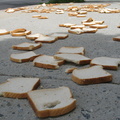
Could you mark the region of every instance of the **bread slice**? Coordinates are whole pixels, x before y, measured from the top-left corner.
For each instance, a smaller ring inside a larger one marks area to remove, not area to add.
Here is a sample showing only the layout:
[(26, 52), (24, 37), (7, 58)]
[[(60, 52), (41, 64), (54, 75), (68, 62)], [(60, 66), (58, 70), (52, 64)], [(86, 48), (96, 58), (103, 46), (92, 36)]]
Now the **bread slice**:
[(45, 36), (42, 36), (36, 39), (35, 41), (36, 43), (40, 42), (45, 43), (52, 43), (58, 40), (58, 37), (54, 36), (49, 36), (43, 35)]
[(72, 73), (73, 71), (74, 70), (78, 68), (73, 67), (75, 68), (69, 68), (65, 69), (65, 72), (68, 73)]
[(60, 67), (58, 66), (64, 64), (64, 60), (57, 60), (52, 56), (46, 55), (42, 55), (40, 56), (35, 58), (33, 62), (34, 66), (45, 68), (52, 69), (56, 69)]
[(83, 28), (82, 31), (83, 29), (83, 33), (96, 33), (98, 29), (96, 28)]
[(41, 17), (41, 15), (33, 15), (32, 18), (37, 18)]
[(69, 11), (68, 16), (77, 16), (79, 14), (76, 12), (70, 12)]
[(5, 29), (0, 29), (0, 35), (5, 35), (10, 33), (10, 31), (8, 31)]
[(64, 24), (59, 24), (59, 27), (70, 27), (74, 25), (75, 25), (77, 24), (66, 23)]
[(74, 25), (76, 26), (72, 26), (69, 28), (74, 29), (81, 29), (85, 27), (85, 25)]
[(82, 24), (86, 26), (89, 26), (97, 24), (93, 21), (94, 22), (83, 22)]
[(13, 45), (12, 48), (18, 50), (34, 50), (40, 48), (42, 45), (42, 43), (31, 43), (25, 42), (17, 45)]
[(38, 33), (34, 34), (26, 35), (26, 37), (27, 39), (34, 40), (38, 38), (43, 36), (43, 34)]
[(56, 10), (55, 14), (64, 14), (64, 10)]
[(8, 97), (13, 98), (26, 98), (27, 96), (27, 92), (28, 92), (30, 91), (38, 88), (40, 84), (40, 79), (38, 78), (25, 78), (19, 77), (21, 78), (13, 78), (9, 79), (5, 82), (0, 84), (0, 96)]
[(116, 36), (118, 37), (114, 37), (113, 40), (116, 41), (120, 41), (120, 36)]
[(39, 55), (36, 54), (32, 51), (28, 52), (20, 53), (11, 54), (10, 59), (11, 61), (21, 63), (23, 62), (34, 61), (32, 60)]
[(72, 73), (72, 80), (78, 84), (86, 85), (87, 84), (96, 84), (101, 83), (108, 82), (112, 81), (112, 75), (106, 71), (104, 70), (103, 70), (102, 66), (92, 66), (92, 67), (81, 69), (75, 69)]
[(78, 14), (87, 14), (87, 11), (78, 11)]
[(79, 14), (78, 13), (77, 17), (86, 17), (86, 15), (85, 15), (81, 14), (83, 15)]
[(54, 57), (55, 59), (64, 60), (68, 62), (72, 62), (78, 64), (84, 65), (85, 64), (89, 64), (91, 60), (91, 59), (82, 55), (76, 54), (58, 54), (54, 55)]
[(40, 90), (36, 90), (28, 92), (28, 99), (33, 109), (38, 117), (43, 117), (41, 118), (50, 117), (63, 115), (68, 113), (74, 109), (75, 109), (76, 105), (76, 99), (74, 99), (70, 90), (68, 87), (60, 87), (58, 88), (44, 89)]
[(57, 53), (58, 54), (65, 54), (63, 53), (67, 54), (66, 53), (79, 54), (84, 55), (85, 54), (85, 50), (84, 47), (61, 47)]
[(53, 33), (49, 35), (52, 36), (59, 38), (57, 39), (64, 39), (68, 37), (68, 34), (62, 33)]
[(109, 27), (106, 25), (95, 24), (97, 25), (90, 25), (91, 28), (94, 28), (101, 29)]
[(68, 31), (69, 33), (78, 34), (78, 35), (83, 33), (83, 30), (78, 28), (74, 29), (69, 29)]
[(106, 57), (97, 57), (93, 59), (90, 64), (93, 65), (99, 65), (104, 66), (102, 67), (106, 69), (110, 69), (117, 70), (118, 68), (119, 63), (120, 65), (120, 58), (116, 58)]
[(15, 9), (13, 8), (8, 8), (4, 11), (8, 13), (14, 13), (15, 11)]

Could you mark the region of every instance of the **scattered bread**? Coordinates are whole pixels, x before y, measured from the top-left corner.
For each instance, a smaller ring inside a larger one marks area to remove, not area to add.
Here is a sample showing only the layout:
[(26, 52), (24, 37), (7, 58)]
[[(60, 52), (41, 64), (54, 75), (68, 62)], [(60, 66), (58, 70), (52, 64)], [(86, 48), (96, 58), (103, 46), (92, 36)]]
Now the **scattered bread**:
[(109, 26), (105, 25), (96, 24), (94, 25), (90, 25), (91, 28), (95, 28), (100, 29), (107, 28)]
[(63, 53), (67, 54), (65, 53), (69, 54), (70, 53), (75, 54), (79, 54), (84, 55), (85, 53), (85, 48), (83, 47), (61, 47), (57, 53), (58, 54), (65, 54)]
[(116, 36), (118, 37), (114, 37), (113, 40), (116, 41), (120, 41), (120, 36)]
[(5, 82), (0, 84), (0, 96), (14, 98), (26, 98), (27, 96), (27, 92), (32, 91), (30, 90), (34, 90), (38, 88), (40, 84), (40, 79), (38, 78), (13, 78), (9, 79)]
[(59, 68), (60, 65), (64, 64), (64, 60), (58, 60), (53, 57), (53, 56), (46, 55), (42, 55), (40, 56), (35, 58), (33, 62), (34, 66), (39, 67), (51, 69), (55, 69)]
[(67, 113), (68, 113), (74, 109), (75, 109), (76, 105), (76, 99), (73, 99), (73, 96), (69, 88), (67, 87), (60, 87), (58, 88), (44, 89), (40, 90), (36, 90), (28, 92), (28, 99), (33, 109), (38, 117), (43, 117), (41, 118), (49, 117), (53, 117), (63, 115)]
[(38, 33), (34, 34), (26, 35), (26, 38), (32, 40), (34, 40), (42, 36), (43, 36), (43, 34)]
[(94, 58), (93, 61), (92, 59), (90, 64), (93, 65), (99, 65), (104, 66), (102, 67), (106, 69), (110, 69), (117, 70), (118, 68), (119, 63), (120, 65), (120, 58), (116, 58), (106, 57), (98, 57)]
[(67, 54), (58, 54), (54, 55), (54, 58), (60, 60), (64, 60), (68, 62), (71, 62), (82, 65), (89, 64), (91, 60), (91, 59), (82, 55), (76, 54), (69, 54), (65, 53)]
[(104, 70), (103, 70), (102, 66), (92, 66), (92, 67), (81, 69), (75, 69), (72, 73), (72, 80), (78, 84), (84, 85), (91, 84), (96, 84), (101, 83), (108, 82), (112, 81), (112, 75), (106, 71)]
[(12, 48), (18, 50), (34, 50), (40, 48), (42, 45), (42, 43), (31, 43), (25, 42), (17, 45), (13, 45)]
[(11, 61), (20, 63), (24, 62), (33, 61), (35, 57), (39, 56), (32, 51), (29, 52), (19, 53), (11, 54), (10, 59)]
[(0, 29), (0, 35), (5, 35), (10, 33), (10, 31), (8, 31), (5, 29)]

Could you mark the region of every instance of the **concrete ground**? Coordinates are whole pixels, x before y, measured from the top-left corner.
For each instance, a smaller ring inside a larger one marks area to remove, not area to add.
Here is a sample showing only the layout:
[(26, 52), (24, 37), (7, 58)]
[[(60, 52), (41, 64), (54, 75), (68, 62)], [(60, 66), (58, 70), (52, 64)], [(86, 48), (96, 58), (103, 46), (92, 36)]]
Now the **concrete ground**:
[[(65, 115), (58, 117), (53, 117), (45, 118), (45, 120), (120, 120), (120, 67), (116, 70), (106, 70), (114, 76), (112, 82), (108, 83), (89, 85), (79, 85), (75, 83), (71, 80), (71, 74), (66, 74), (65, 69), (69, 67), (76, 67), (81, 68), (90, 66), (88, 65), (82, 66), (69, 63), (67, 63), (56, 70), (46, 69), (34, 67), (32, 62), (21, 63), (17, 63), (10, 61), (10, 55), (13, 53), (21, 53), (25, 51), (13, 50), (12, 45), (18, 44), (24, 42), (34, 42), (29, 40), (24, 37), (13, 37), (10, 35), (2, 35), (0, 38), (0, 83), (5, 82), (8, 78), (19, 77), (39, 77), (41, 80), (41, 85), (44, 88), (55, 88), (61, 86), (68, 86), (71, 90), (75, 99), (77, 100), (77, 105), (76, 109), (69, 113)], [(49, 44), (45, 44), (39, 49), (33, 51), (38, 54), (54, 55), (61, 47), (66, 46), (77, 46), (84, 47), (86, 52), (85, 56), (89, 57), (92, 59), (99, 56), (104, 56), (120, 58), (120, 43), (112, 40), (112, 38), (120, 35), (120, 29), (116, 27), (120, 24), (119, 20), (120, 18), (120, 13), (105, 14), (101, 14), (96, 12), (88, 12), (86, 17), (83, 18), (69, 17), (67, 12), (59, 15), (54, 13), (55, 12), (49, 13), (23, 13), (20, 11), (13, 13), (5, 13), (5, 11), (1, 9), (0, 14), (0, 29), (6, 29), (10, 31), (19, 28), (25, 28), (32, 31), (32, 33), (37, 33), (48, 34), (56, 32), (60, 32), (69, 34), (69, 37), (63, 40), (59, 40), (53, 43)], [(37, 118), (27, 99), (16, 99), (0, 97), (0, 120), (42, 120), (42, 118)], [(66, 23), (71, 23), (80, 24), (82, 20), (88, 19), (90, 16), (96, 20), (104, 20), (106, 25), (108, 25), (108, 28), (98, 30), (97, 33), (89, 33), (78, 35), (68, 33), (68, 29), (69, 28), (65, 28), (59, 27), (59, 24)], [(40, 19), (32, 18), (32, 15), (35, 15), (38, 14), (49, 17), (46, 20)], [(116, 8), (120, 9), (120, 5), (119, 2), (112, 2), (109, 8)], [(79, 6), (83, 4), (89, 4), (87, 3), (76, 3), (75, 6)], [(69, 6), (63, 5), (61, 6), (55, 6), (57, 7), (66, 8)], [(35, 7), (35, 6), (30, 6), (31, 9)]]

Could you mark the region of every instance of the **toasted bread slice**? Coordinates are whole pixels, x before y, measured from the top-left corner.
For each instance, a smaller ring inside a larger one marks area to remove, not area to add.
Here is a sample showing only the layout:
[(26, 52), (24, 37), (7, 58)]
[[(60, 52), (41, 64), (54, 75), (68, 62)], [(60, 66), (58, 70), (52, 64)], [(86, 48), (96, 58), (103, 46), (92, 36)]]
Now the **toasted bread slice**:
[(67, 54), (66, 53), (79, 54), (84, 55), (85, 54), (85, 50), (84, 47), (61, 47), (57, 53), (58, 54), (65, 54), (63, 53)]
[(109, 27), (106, 25), (95, 24), (97, 25), (90, 25), (91, 28), (94, 28), (101, 29)]
[(62, 33), (53, 33), (49, 35), (52, 36), (59, 38), (57, 39), (64, 39), (68, 37), (68, 34)]
[(32, 60), (39, 55), (36, 54), (32, 51), (30, 52), (21, 53), (11, 54), (10, 59), (11, 61), (21, 63), (23, 62), (34, 61)]
[(68, 31), (69, 33), (78, 34), (78, 35), (83, 33), (83, 30), (78, 28), (74, 29), (69, 29)]
[(110, 69), (117, 70), (118, 68), (119, 63), (120, 65), (120, 58), (116, 58), (106, 57), (98, 57), (96, 58), (95, 58), (92, 60), (90, 64), (93, 65), (99, 65), (104, 66), (102, 67), (106, 69)]
[(82, 55), (76, 54), (58, 54), (54, 55), (54, 57), (55, 59), (64, 60), (68, 62), (72, 62), (78, 64), (84, 65), (85, 64), (89, 64), (91, 60), (91, 59)]
[(33, 62), (34, 66), (39, 67), (51, 69), (56, 69), (60, 67), (58, 66), (64, 64), (64, 60), (58, 60), (53, 57), (53, 56), (46, 55), (42, 55), (40, 56), (35, 58)]
[(0, 85), (0, 96), (15, 98), (26, 98), (27, 96), (27, 92), (28, 92), (30, 91), (38, 88), (40, 84), (40, 79), (38, 78), (13, 78), (9, 79), (5, 82), (1, 84)]
[(5, 29), (0, 29), (0, 35), (5, 35), (10, 33), (10, 31), (8, 31)]
[(116, 41), (120, 41), (120, 36), (116, 36), (118, 37), (114, 37), (113, 40)]
[(87, 84), (96, 84), (101, 83), (108, 82), (112, 81), (112, 75), (106, 71), (104, 70), (103, 70), (102, 66), (92, 66), (92, 67), (81, 69), (75, 69), (72, 73), (72, 80), (78, 84), (86, 85)]
[(52, 43), (58, 40), (58, 37), (54, 36), (49, 36), (43, 35), (45, 36), (42, 36), (36, 39), (35, 41), (36, 43), (40, 42), (45, 43)]
[(36, 90), (28, 92), (28, 99), (33, 109), (38, 117), (43, 117), (41, 118), (50, 117), (63, 115), (67, 113), (68, 113), (74, 109), (75, 109), (76, 105), (76, 99), (73, 99), (72, 94), (69, 88), (67, 87), (61, 87), (57, 88), (45, 89), (40, 90)]
[(26, 35), (26, 38), (32, 40), (34, 40), (45, 35), (38, 33), (37, 33), (35, 34)]
[(17, 45), (13, 45), (12, 48), (18, 50), (34, 50), (40, 48), (42, 45), (42, 43), (31, 43), (25, 42)]

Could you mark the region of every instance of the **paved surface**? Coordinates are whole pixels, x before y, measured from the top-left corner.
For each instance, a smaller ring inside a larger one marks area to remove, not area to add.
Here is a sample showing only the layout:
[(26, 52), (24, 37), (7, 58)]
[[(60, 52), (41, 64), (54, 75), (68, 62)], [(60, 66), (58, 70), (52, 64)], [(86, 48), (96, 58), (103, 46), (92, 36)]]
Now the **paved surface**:
[[(19, 64), (14, 62), (11, 62), (9, 58), (12, 53), (20, 53), (25, 51), (12, 50), (11, 46), (17, 44), (24, 42), (34, 42), (28, 40), (24, 37), (13, 37), (9, 35), (0, 36), (0, 83), (5, 82), (8, 78), (17, 77), (39, 77), (41, 80), (41, 85), (44, 88), (55, 88), (61, 86), (68, 86), (71, 90), (74, 96), (77, 101), (77, 108), (68, 114), (59, 117), (51, 118), (47, 118), (44, 120), (120, 120), (120, 68), (116, 71), (110, 70), (106, 70), (113, 75), (113, 82), (109, 83), (90, 85), (79, 85), (75, 83), (71, 80), (71, 74), (67, 74), (64, 72), (66, 68), (75, 66), (79, 68), (87, 67), (90, 65), (83, 66), (79, 66), (74, 64), (68, 63), (61, 66), (58, 70), (54, 70), (39, 68), (33, 66), (32, 62), (23, 63)], [(88, 12), (87, 17), (84, 18), (68, 17), (67, 12), (64, 14), (58, 15), (54, 13), (46, 14), (40, 14), (47, 17), (50, 19), (43, 20), (32, 18), (32, 16), (40, 13), (23, 13), (20, 11), (13, 13), (8, 14), (1, 10), (0, 13), (0, 27), (11, 31), (18, 28), (25, 28), (32, 31), (32, 33), (40, 33), (47, 34), (57, 32), (67, 33), (68, 28), (63, 28), (58, 26), (59, 24), (64, 23), (73, 23), (80, 24), (82, 20), (84, 20), (90, 17), (94, 18), (96, 20), (104, 20), (106, 25), (110, 26), (105, 29), (100, 29), (97, 33), (93, 34), (80, 34), (82, 35), (69, 34), (68, 38), (64, 40), (59, 40), (54, 43), (50, 44), (45, 44), (39, 49), (33, 51), (38, 54), (54, 55), (58, 50), (60, 48), (64, 46), (79, 46), (84, 47), (86, 52), (85, 56), (92, 58), (90, 59), (100, 56), (116, 57), (120, 58), (120, 43), (112, 40), (113, 37), (120, 35), (120, 29), (117, 28), (118, 25), (120, 25), (119, 18), (120, 20), (120, 13), (106, 14), (102, 14), (94, 12)], [(0, 97), (0, 120), (43, 120), (37, 117), (26, 99), (16, 99), (6, 98)], [(113, 8), (120, 8), (119, 2), (114, 2), (108, 7)], [(56, 6), (59, 7), (65, 8), (68, 6)], [(35, 6), (30, 6), (31, 10)], [(74, 5), (80, 5), (79, 3)]]

